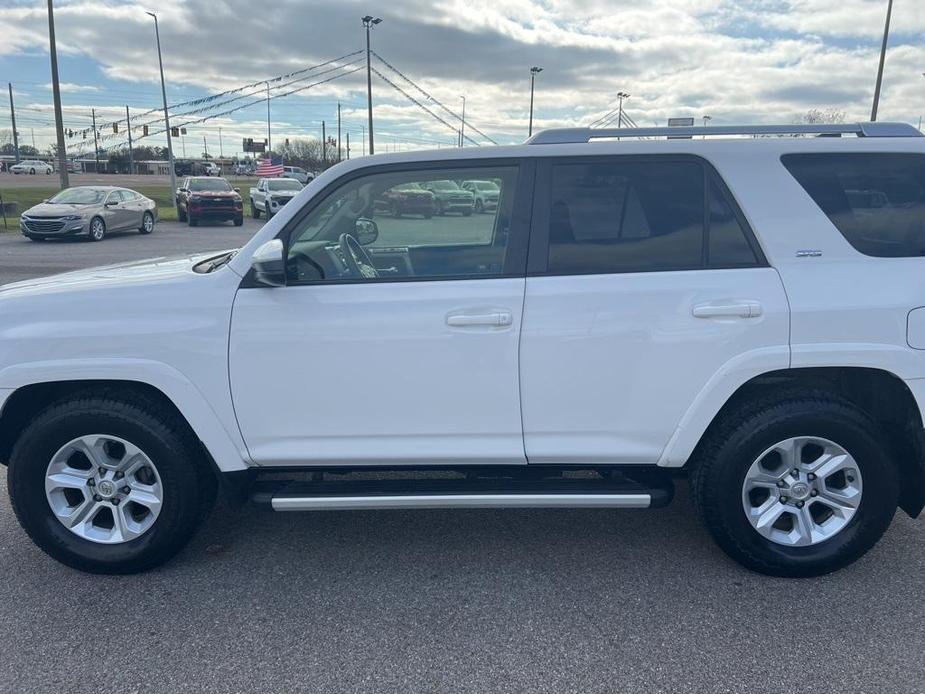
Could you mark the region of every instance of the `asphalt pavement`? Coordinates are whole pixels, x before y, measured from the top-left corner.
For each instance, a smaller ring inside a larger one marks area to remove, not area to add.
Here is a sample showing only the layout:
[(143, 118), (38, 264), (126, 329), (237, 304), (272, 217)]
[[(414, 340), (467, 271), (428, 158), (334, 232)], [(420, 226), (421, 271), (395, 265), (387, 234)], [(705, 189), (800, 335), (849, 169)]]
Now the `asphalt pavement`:
[[(569, 510), (334, 512), (279, 514), (249, 506), (233, 510), (221, 502), (189, 547), (167, 566), (132, 578), (90, 576), (62, 567), (35, 548), (16, 523), (0, 480), (0, 692), (553, 692), (923, 692), (925, 687), (925, 524), (899, 514), (882, 542), (858, 563), (826, 578), (796, 580), (774, 579), (747, 572), (723, 556), (696, 521), (683, 483), (671, 507), (649, 511)], [(115, 237), (102, 242), (31, 243), (14, 234), (0, 235), (0, 282), (99, 263), (239, 245), (254, 229), (227, 225), (194, 229), (165, 223), (150, 237)]]

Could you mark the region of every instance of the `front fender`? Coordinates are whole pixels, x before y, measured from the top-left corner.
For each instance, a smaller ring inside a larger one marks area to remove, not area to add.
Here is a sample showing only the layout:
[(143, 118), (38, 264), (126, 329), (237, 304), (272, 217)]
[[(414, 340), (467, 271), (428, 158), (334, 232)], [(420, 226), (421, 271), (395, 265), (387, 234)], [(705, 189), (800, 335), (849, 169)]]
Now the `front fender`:
[(247, 470), (252, 464), (233, 417), (226, 422), (218, 414), (203, 393), (180, 371), (164, 363), (145, 359), (119, 358), (91, 359), (49, 360), (20, 363), (0, 370), (0, 415), (5, 401), (16, 389), (29, 385), (62, 381), (86, 381), (101, 380), (143, 383), (156, 388), (172, 401), (208, 450), (222, 472)]

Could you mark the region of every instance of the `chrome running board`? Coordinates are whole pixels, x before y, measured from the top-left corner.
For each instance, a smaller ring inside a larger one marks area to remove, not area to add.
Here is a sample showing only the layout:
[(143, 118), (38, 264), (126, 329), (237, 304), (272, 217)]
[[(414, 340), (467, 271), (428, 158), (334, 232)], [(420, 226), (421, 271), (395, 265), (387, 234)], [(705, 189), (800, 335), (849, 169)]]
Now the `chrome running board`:
[(605, 494), (590, 493), (584, 494), (555, 493), (511, 494), (441, 494), (362, 496), (280, 496), (272, 498), (271, 507), (277, 511), (409, 509), (448, 508), (649, 508), (652, 500), (650, 494), (627, 494), (623, 493)]

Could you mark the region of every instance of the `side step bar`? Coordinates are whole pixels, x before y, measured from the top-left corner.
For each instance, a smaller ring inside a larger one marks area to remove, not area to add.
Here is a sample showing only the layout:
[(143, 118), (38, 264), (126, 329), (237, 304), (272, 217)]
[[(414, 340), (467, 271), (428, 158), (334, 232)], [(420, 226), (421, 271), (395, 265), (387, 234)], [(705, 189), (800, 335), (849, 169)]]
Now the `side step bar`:
[(472, 479), (436, 480), (432, 479), (331, 481), (258, 482), (251, 500), (257, 503), (268, 505), (275, 511), (312, 511), (333, 510), (522, 508), (650, 508), (668, 505), (673, 495), (673, 486), (670, 480), (660, 480), (658, 485), (646, 485), (622, 477), (618, 479)]

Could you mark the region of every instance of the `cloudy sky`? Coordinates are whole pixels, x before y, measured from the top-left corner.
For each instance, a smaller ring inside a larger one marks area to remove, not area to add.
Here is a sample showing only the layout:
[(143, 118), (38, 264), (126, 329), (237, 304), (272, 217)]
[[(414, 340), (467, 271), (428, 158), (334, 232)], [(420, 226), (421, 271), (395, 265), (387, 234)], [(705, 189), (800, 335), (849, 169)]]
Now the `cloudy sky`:
[[(169, 102), (176, 105), (349, 55), (341, 61), (271, 84), (273, 139), (320, 135), (322, 121), (336, 129), (337, 102), (355, 154), (359, 154), (365, 121), (365, 71), (357, 53), (365, 45), (360, 16), (370, 13), (384, 20), (372, 33), (373, 48), (392, 68), (374, 59), (374, 68), (456, 128), (459, 122), (392, 71), (393, 67), (456, 114), (466, 96), (467, 121), (498, 143), (519, 142), (527, 135), (530, 65), (544, 67), (537, 80), (534, 128), (587, 124), (614, 108), (619, 90), (631, 94), (625, 110), (640, 125), (664, 124), (669, 116), (711, 116), (713, 123), (793, 122), (810, 108), (838, 108), (854, 121), (869, 117), (887, 0), (394, 0), (387, 2), (288, 0), (168, 0), (150, 1), (56, 0), (56, 23), (66, 128), (88, 129), (93, 108), (101, 125), (123, 117), (128, 104), (135, 124), (156, 123), (156, 115), (140, 115), (161, 104), (153, 23), (143, 10), (158, 9)], [(0, 0), (0, 82), (12, 82), (20, 130), (26, 143), (46, 147), (53, 137), (45, 0)], [(925, 0), (896, 0), (879, 118), (917, 124), (925, 109)], [(214, 100), (214, 110), (184, 115), (203, 106), (176, 106), (172, 124), (182, 124), (242, 105), (241, 110), (188, 126), (182, 146), (190, 156), (218, 149), (220, 127), (224, 154), (238, 150), (242, 136), (262, 139), (266, 133), (265, 85)], [(377, 149), (452, 146), (457, 136), (450, 127), (420, 108), (377, 75), (373, 75)], [(0, 131), (10, 128), (6, 98), (0, 107)], [(124, 140), (109, 128), (105, 144), (115, 146)], [(283, 97), (286, 92), (337, 76), (334, 80)], [(69, 141), (74, 152), (83, 147), (79, 136)], [(164, 135), (151, 136), (150, 144), (163, 144)]]

